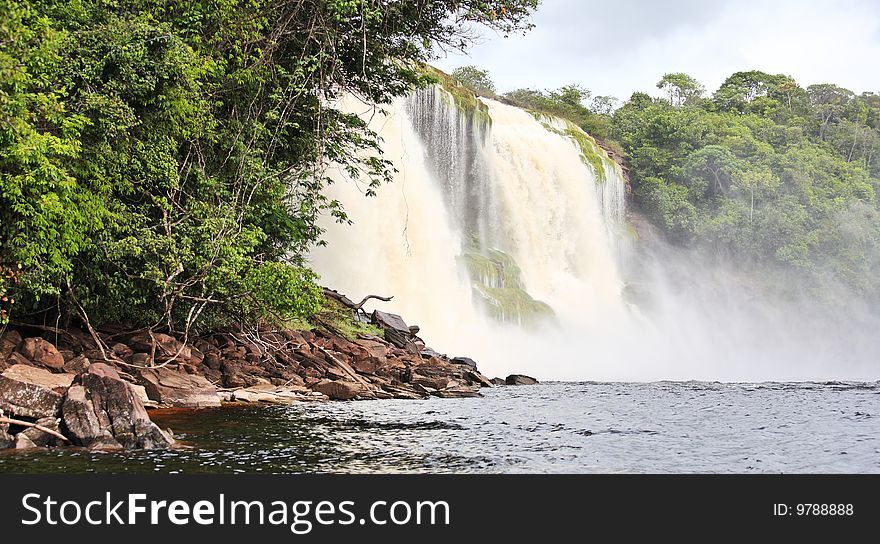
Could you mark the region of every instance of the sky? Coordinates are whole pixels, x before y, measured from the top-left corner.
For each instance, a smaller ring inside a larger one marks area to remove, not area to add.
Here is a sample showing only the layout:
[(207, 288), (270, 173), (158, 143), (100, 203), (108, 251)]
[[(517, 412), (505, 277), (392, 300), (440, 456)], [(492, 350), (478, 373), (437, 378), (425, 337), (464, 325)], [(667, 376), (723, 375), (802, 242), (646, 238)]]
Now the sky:
[(590, 89), (594, 95), (609, 95), (625, 100), (636, 90), (660, 96), (656, 84), (665, 73), (684, 72), (698, 79), (711, 93), (733, 72), (754, 69), (793, 76), (802, 86), (830, 81), (859, 93), (866, 91), (880, 92), (880, 0), (544, 0), (532, 19), (536, 27), (525, 35), (505, 37), (486, 30), (466, 56), (449, 55), (433, 63), (448, 73), (460, 65), (472, 64), (489, 71), (500, 93), (519, 88), (552, 89), (575, 83)]

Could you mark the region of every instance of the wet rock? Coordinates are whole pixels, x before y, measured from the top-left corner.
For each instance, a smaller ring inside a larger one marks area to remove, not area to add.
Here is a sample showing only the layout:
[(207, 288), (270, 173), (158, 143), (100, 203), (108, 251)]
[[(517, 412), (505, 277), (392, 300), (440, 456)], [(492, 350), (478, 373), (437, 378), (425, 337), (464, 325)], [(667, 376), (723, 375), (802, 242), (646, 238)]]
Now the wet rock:
[(18, 347), (18, 352), (24, 357), (34, 364), (56, 370), (63, 370), (64, 362), (64, 358), (58, 350), (53, 344), (42, 338), (25, 338)]
[(479, 388), (480, 387), (460, 385), (459, 386), (451, 387), (431, 392), (431, 395), (443, 398), (465, 398), (480, 397)]
[(53, 374), (44, 369), (22, 364), (17, 364), (0, 373), (0, 408), (7, 413), (15, 416), (36, 419), (55, 415), (60, 405), (63, 394), (73, 381), (74, 375), (70, 374)]
[(516, 374), (508, 375), (505, 381), (506, 385), (533, 385), (539, 383), (536, 379), (528, 376)]
[(69, 388), (62, 407), (63, 423), (71, 439), (78, 445), (96, 449), (165, 449), (171, 447), (174, 440), (151, 421), (135, 389), (121, 378), (114, 368), (102, 363), (95, 363), (84, 373), (78, 377), (79, 383)]
[(497, 386), (502, 386), (507, 385), (506, 380), (502, 378), (498, 377), (493, 377), (490, 381), (492, 385)]
[(357, 383), (338, 380), (323, 380), (311, 386), (311, 389), (327, 396), (332, 400), (350, 400), (354, 398), (364, 391), (363, 385)]
[(143, 385), (149, 398), (164, 405), (187, 408), (203, 408), (220, 406), (220, 399), (215, 386), (202, 376), (192, 375), (165, 367), (153, 368), (135, 369), (139, 384)]

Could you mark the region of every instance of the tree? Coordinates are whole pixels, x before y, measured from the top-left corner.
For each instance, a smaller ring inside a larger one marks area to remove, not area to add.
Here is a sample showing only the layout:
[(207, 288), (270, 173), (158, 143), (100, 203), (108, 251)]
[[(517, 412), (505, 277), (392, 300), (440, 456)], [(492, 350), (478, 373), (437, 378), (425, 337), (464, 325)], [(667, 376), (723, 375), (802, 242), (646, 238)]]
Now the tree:
[(470, 89), (479, 95), (488, 96), (494, 96), (496, 92), (495, 86), (487, 70), (482, 70), (472, 65), (460, 67), (455, 69), (451, 75), (464, 86)]
[(114, 321), (187, 334), (191, 328), (264, 320), (283, 322), (315, 311), (322, 297), (314, 274), (306, 267), (306, 252), (322, 240), (317, 218), (325, 213), (345, 222), (345, 210), (323, 195), (331, 164), (365, 181), (367, 195), (391, 177), (392, 165), (382, 158), (379, 139), (360, 118), (332, 109), (333, 98), (350, 93), (370, 103), (384, 103), (429, 80), (420, 67), (440, 48), (462, 48), (470, 42), (472, 22), (506, 33), (526, 30), (537, 0), (465, 0), (358, 2), (347, 0), (277, 2), (266, 0), (114, 0), (0, 0), (0, 270), (22, 270), (15, 305), (19, 317), (45, 321)]
[(668, 73), (657, 83), (657, 87), (667, 93), (670, 103), (675, 107), (680, 107), (684, 105), (691, 105), (699, 101), (705, 92), (705, 88), (700, 83), (690, 76), (683, 73)]

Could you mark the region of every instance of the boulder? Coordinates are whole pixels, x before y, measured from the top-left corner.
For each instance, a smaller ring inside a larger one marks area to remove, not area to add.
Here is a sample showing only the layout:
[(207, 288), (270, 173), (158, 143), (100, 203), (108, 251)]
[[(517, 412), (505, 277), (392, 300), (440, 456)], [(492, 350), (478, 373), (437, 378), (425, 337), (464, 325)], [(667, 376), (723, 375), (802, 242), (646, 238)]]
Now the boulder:
[(431, 392), (431, 395), (443, 398), (469, 398), (482, 396), (479, 392), (479, 387), (459, 385), (457, 386)]
[(179, 362), (196, 365), (202, 362), (204, 358), (204, 354), (199, 350), (193, 346), (184, 343), (169, 335), (161, 333), (153, 333), (152, 336), (148, 333), (139, 333), (130, 338), (128, 344), (134, 351), (148, 353), (152, 353), (153, 346), (155, 341), (155, 362), (159, 363), (168, 361), (176, 356)]
[(65, 372), (74, 374), (78, 374), (83, 372), (89, 367), (90, 363), (89, 359), (82, 355), (78, 355), (65, 362), (64, 367)]
[(192, 375), (166, 367), (154, 368), (133, 369), (137, 374), (138, 382), (144, 387), (149, 398), (161, 404), (187, 408), (197, 408), (216, 407), (220, 406), (220, 399), (215, 386), (202, 376)]
[(7, 330), (0, 339), (0, 359), (8, 358), (9, 356), (21, 342), (22, 338), (18, 332), (13, 330)]
[[(34, 427), (26, 429), (20, 433), (26, 435), (37, 447), (56, 446), (64, 445), (64, 442), (54, 436)], [(58, 432), (60, 432), (60, 419), (56, 417), (45, 417), (37, 420), (35, 423), (45, 428)]]
[(496, 377), (489, 380), (493, 386), (502, 386), (507, 385), (505, 379), (498, 377)]
[(34, 364), (56, 370), (62, 370), (64, 366), (64, 358), (58, 350), (53, 344), (42, 338), (35, 337), (25, 339), (18, 345), (18, 352), (24, 357)]
[(78, 379), (79, 383), (69, 389), (62, 405), (63, 422), (69, 437), (75, 444), (95, 449), (166, 449), (172, 446), (174, 440), (151, 421), (135, 389), (121, 378), (116, 370), (104, 363), (94, 363)]
[(16, 435), (15, 440), (15, 449), (20, 450), (29, 450), (36, 449), (39, 447), (23, 432)]
[[(8, 433), (9, 427), (9, 423), (0, 423), (0, 449), (4, 449), (13, 447), (15, 443), (15, 438)], [(5, 417), (3, 410), (0, 410), (0, 418)]]
[(536, 379), (528, 376), (516, 374), (508, 375), (505, 381), (506, 385), (533, 385), (539, 383)]
[(14, 416), (36, 419), (55, 415), (60, 406), (63, 395), (73, 381), (74, 374), (53, 374), (44, 369), (22, 364), (17, 364), (0, 373), (0, 409)]
[(493, 383), (477, 371), (469, 371), (466, 375), (468, 380), (481, 386), (482, 387), (493, 387)]
[(333, 400), (351, 400), (364, 391), (363, 385), (357, 383), (338, 380), (323, 380), (311, 386), (311, 389), (325, 395)]
[(477, 366), (476, 362), (472, 359), (467, 357), (456, 357), (451, 359), (451, 363), (458, 366), (462, 367), (467, 370), (477, 372)]

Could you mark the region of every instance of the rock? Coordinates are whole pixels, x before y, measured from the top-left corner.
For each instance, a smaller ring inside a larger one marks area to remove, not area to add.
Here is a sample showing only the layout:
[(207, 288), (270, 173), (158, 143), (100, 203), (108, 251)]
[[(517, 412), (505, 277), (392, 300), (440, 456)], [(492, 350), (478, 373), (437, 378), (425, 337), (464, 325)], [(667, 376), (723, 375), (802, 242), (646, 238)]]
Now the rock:
[(65, 372), (74, 374), (78, 374), (83, 372), (89, 367), (90, 363), (89, 359), (83, 355), (79, 355), (65, 362), (64, 367)]
[(523, 375), (513, 374), (508, 376), (505, 380), (506, 385), (533, 385), (539, 383), (535, 378)]
[(193, 346), (184, 344), (172, 336), (161, 333), (153, 333), (152, 336), (148, 333), (141, 333), (131, 337), (128, 343), (131, 349), (138, 352), (151, 353), (155, 342), (155, 362), (160, 363), (165, 362), (177, 356), (177, 360), (184, 363), (196, 365), (202, 362), (204, 358), (204, 354)]
[(363, 386), (357, 383), (338, 380), (333, 381), (327, 380), (323, 380), (311, 386), (311, 389), (327, 396), (332, 400), (350, 400), (354, 398), (364, 390)]
[(70, 374), (53, 374), (41, 368), (21, 364), (17, 364), (0, 373), (0, 409), (15, 416), (36, 419), (55, 415), (60, 405), (63, 394), (73, 381), (74, 375)]
[(149, 398), (161, 404), (187, 408), (203, 408), (220, 406), (220, 399), (216, 387), (203, 377), (180, 372), (167, 367), (153, 368), (135, 369), (139, 383), (143, 385)]
[(408, 351), (417, 355), (421, 350), (412, 342), (413, 336), (409, 327), (399, 315), (383, 312), (378, 310), (374, 310), (372, 317), (373, 322), (384, 330), (385, 340), (397, 347)]
[(505, 379), (499, 377), (495, 377), (490, 380), (491, 384), (495, 386), (502, 386), (507, 385)]
[(114, 368), (102, 363), (95, 363), (84, 373), (78, 377), (79, 383), (68, 390), (62, 408), (63, 421), (70, 438), (78, 445), (96, 449), (165, 449), (172, 446), (174, 440), (151, 421), (135, 389), (121, 378)]
[(392, 395), (393, 398), (411, 400), (421, 400), (426, 398), (429, 396), (427, 391), (422, 388), (418, 388), (405, 384), (387, 384), (382, 386), (383, 390)]
[[(0, 423), (0, 449), (5, 449), (13, 447), (15, 443), (14, 437), (8, 434), (9, 424), (5, 423)], [(0, 410), (0, 418), (5, 417), (3, 410)]]
[(7, 359), (9, 356), (22, 341), (21, 335), (15, 330), (7, 330), (0, 339), (0, 359)]
[(450, 381), (447, 376), (438, 375), (430, 376), (415, 373), (411, 375), (409, 382), (413, 384), (436, 390), (444, 389), (448, 386)]
[(91, 401), (88, 397), (84, 386), (76, 385), (69, 389), (62, 405), (62, 417), (67, 431), (67, 435), (75, 445), (96, 449), (105, 450), (122, 449), (122, 445), (114, 438), (109, 428), (99, 418)]
[(462, 367), (467, 370), (473, 371), (477, 371), (477, 366), (476, 362), (472, 359), (467, 357), (454, 357), (450, 362), (455, 365)]
[(465, 398), (480, 397), (479, 387), (466, 386), (460, 385), (461, 386), (452, 387), (431, 392), (431, 395), (443, 398)]
[(128, 346), (122, 343), (115, 343), (111, 348), (112, 352), (119, 357), (124, 360), (135, 352)]
[(35, 337), (24, 339), (18, 347), (18, 352), (24, 357), (37, 365), (57, 370), (62, 370), (64, 366), (64, 358), (55, 346), (51, 343), (42, 338)]
[(36, 449), (39, 447), (23, 432), (16, 435), (15, 440), (15, 450), (31, 450)]
[(470, 381), (478, 384), (482, 387), (493, 387), (493, 383), (478, 372), (474, 371), (469, 371), (466, 375)]
[[(26, 435), (37, 447), (58, 446), (65, 444), (60, 439), (37, 428), (32, 427), (24, 430), (20, 434)], [(60, 431), (60, 420), (56, 417), (45, 417), (37, 420), (35, 423), (48, 429), (58, 432)]]

